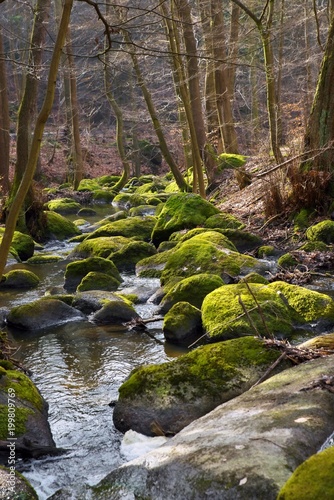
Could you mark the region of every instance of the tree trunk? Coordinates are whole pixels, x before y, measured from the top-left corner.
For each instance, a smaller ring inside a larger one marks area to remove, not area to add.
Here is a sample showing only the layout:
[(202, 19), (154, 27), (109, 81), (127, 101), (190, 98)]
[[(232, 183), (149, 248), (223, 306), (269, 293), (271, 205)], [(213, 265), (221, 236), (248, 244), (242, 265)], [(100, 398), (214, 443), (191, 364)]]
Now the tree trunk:
[(1, 26), (0, 29), (0, 191), (2, 196), (8, 193), (9, 189), (9, 170), (10, 148), (10, 126), (9, 107), (8, 100), (7, 79), (5, 57), (3, 47), (3, 40)]
[(45, 124), (52, 108), (54, 97), (58, 70), (62, 49), (65, 43), (67, 30), (69, 25), (71, 12), (73, 3), (73, 0), (64, 0), (63, 12), (53, 52), (49, 70), (46, 92), (43, 104), (37, 118), (33, 136), (28, 160), (21, 181), (11, 205), (9, 211), (5, 229), (0, 246), (0, 280), (2, 276), (5, 268), (8, 255), (13, 236), (20, 211), (33, 179), (39, 155)]
[(333, 172), (334, 158), (334, 94), (333, 90), (334, 72), (334, 17), (332, 17), (330, 28), (321, 67), (316, 90), (306, 132), (304, 142), (304, 150), (306, 154), (309, 153), (307, 159), (302, 165), (303, 169), (309, 170), (312, 169), (327, 170)]
[(142, 91), (152, 122), (156, 134), (158, 139), (161, 152), (172, 172), (178, 186), (181, 191), (189, 191), (189, 187), (183, 177), (170, 152), (154, 105), (151, 95), (143, 77), (134, 45), (128, 32), (124, 30), (122, 30), (125, 42), (130, 48), (130, 53), (137, 78), (138, 84)]

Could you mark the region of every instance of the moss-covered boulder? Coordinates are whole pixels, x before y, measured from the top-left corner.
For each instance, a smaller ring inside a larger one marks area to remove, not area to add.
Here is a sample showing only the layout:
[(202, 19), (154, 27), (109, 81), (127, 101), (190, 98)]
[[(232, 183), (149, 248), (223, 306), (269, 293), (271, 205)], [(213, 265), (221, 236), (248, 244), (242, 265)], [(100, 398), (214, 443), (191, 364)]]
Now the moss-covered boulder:
[(95, 203), (111, 203), (117, 193), (111, 188), (101, 188), (99, 189), (95, 189), (92, 194), (92, 198)]
[(4, 274), (0, 282), (0, 289), (13, 288), (18, 288), (16, 289), (25, 288), (34, 288), (38, 286), (40, 282), (40, 280), (37, 275), (32, 272), (28, 270), (20, 269), (16, 269), (8, 272), (9, 273)]
[[(157, 499), (167, 498), (201, 500), (205, 498), (224, 500), (275, 500), (280, 490), (297, 467), (317, 451), (332, 432), (334, 415), (334, 393), (313, 386), (325, 374), (334, 377), (333, 355), (307, 362), (286, 370), (274, 376), (221, 405), (199, 419), (192, 422), (164, 445), (114, 470), (96, 486), (91, 489), (91, 496), (94, 500), (134, 498)], [(134, 381), (141, 390), (140, 373)], [(160, 380), (167, 382), (170, 378), (163, 375)], [(323, 498), (316, 496), (312, 500)], [(144, 383), (143, 389), (149, 386)]]
[(288, 337), (293, 331), (293, 313), (290, 307), (277, 295), (276, 291), (265, 285), (252, 283), (253, 284), (245, 284), (241, 283), (236, 285), (225, 285), (213, 291), (204, 298), (202, 309), (202, 316), (203, 326), (210, 340), (214, 341), (224, 339), (224, 340), (234, 338), (241, 337), (245, 335), (260, 335), (266, 337), (274, 336), (277, 337)]
[(170, 279), (177, 277), (185, 278), (196, 274), (209, 273), (215, 274), (221, 276), (225, 274), (234, 277), (241, 275), (245, 275), (250, 272), (255, 271), (264, 273), (267, 268), (265, 264), (250, 256), (240, 254), (204, 239), (195, 237), (183, 243), (170, 253), (164, 269), (161, 275), (161, 282), (164, 286)]
[(34, 489), (24, 476), (15, 470), (15, 465), (12, 465), (8, 467), (0, 467), (0, 491), (3, 499), (10, 500), (38, 500), (38, 495)]
[(129, 239), (123, 236), (103, 236), (92, 239), (86, 239), (81, 242), (73, 249), (69, 255), (69, 259), (85, 259), (89, 257), (98, 257), (107, 258), (113, 253), (118, 251), (125, 245), (129, 243)]
[(334, 447), (330, 447), (312, 456), (298, 467), (280, 491), (277, 500), (318, 500), (316, 499), (330, 500), (334, 498)]
[(129, 215), (130, 217), (139, 216), (143, 217), (149, 215), (155, 215), (157, 211), (157, 206), (153, 204), (148, 204), (144, 205), (140, 205), (137, 207), (132, 207), (129, 211)]
[(163, 331), (165, 339), (169, 342), (175, 344), (188, 346), (193, 342), (201, 337), (203, 333), (202, 328), (201, 311), (189, 303), (184, 301), (180, 301), (173, 305), (164, 317), (163, 326)]
[(269, 284), (269, 281), (263, 276), (255, 272), (254, 272), (247, 274), (247, 275), (240, 279), (239, 283), (252, 283)]
[(90, 290), (97, 290), (116, 291), (120, 284), (120, 281), (110, 275), (104, 273), (98, 272), (90, 272), (84, 276), (77, 288), (77, 291), (80, 292)]
[(204, 222), (204, 227), (214, 229), (214, 228), (227, 229), (243, 229), (246, 225), (243, 223), (234, 216), (230, 214), (225, 212), (221, 212), (210, 217)]
[(59, 199), (54, 199), (46, 203), (47, 209), (56, 212), (63, 215), (70, 214), (77, 214), (81, 207), (80, 203), (77, 202), (70, 198), (57, 198)]
[(262, 258), (262, 259), (273, 256), (276, 254), (274, 246), (270, 245), (263, 245), (259, 247), (257, 253), (258, 258)]
[(57, 262), (64, 259), (65, 258), (61, 256), (56, 254), (38, 253), (37, 253), (27, 260), (28, 265), (39, 265), (52, 263)]
[(146, 217), (129, 217), (123, 220), (118, 220), (114, 222), (103, 225), (87, 236), (87, 239), (91, 239), (103, 236), (123, 236), (129, 238), (134, 238), (139, 240), (150, 241), (152, 231), (156, 221), (156, 218), (153, 216), (148, 216)]
[(179, 244), (191, 240), (195, 241), (199, 240), (203, 240), (208, 241), (222, 247), (230, 250), (237, 251), (235, 246), (219, 229), (217, 230), (202, 228), (194, 228), (194, 229), (187, 231), (184, 235), (183, 231), (177, 233), (173, 233), (170, 238), (171, 241), (177, 241)]
[(181, 193), (170, 196), (158, 216), (157, 221), (152, 233), (152, 242), (158, 247), (161, 242), (169, 239), (169, 236), (174, 232), (184, 229), (190, 229), (204, 224), (207, 219), (213, 215), (219, 213), (218, 209), (198, 195), (191, 193)]
[(71, 262), (66, 266), (64, 288), (68, 291), (72, 292), (76, 290), (82, 279), (90, 272), (97, 272), (101, 273), (106, 274), (112, 277), (120, 283), (122, 282), (122, 279), (117, 268), (113, 262), (109, 260), (99, 257), (89, 257), (89, 258), (78, 261)]
[(298, 264), (298, 261), (295, 256), (288, 252), (288, 253), (283, 254), (281, 257), (280, 256), (277, 263), (278, 265), (279, 266), (284, 269), (291, 269), (295, 268)]
[(306, 238), (310, 241), (321, 241), (327, 244), (334, 243), (334, 221), (330, 220), (324, 220), (308, 228), (306, 232)]
[(88, 207), (81, 207), (77, 213), (78, 216), (82, 218), (93, 217), (97, 214), (96, 210), (92, 208)]
[(81, 234), (81, 232), (75, 224), (67, 219), (63, 216), (53, 211), (45, 211), (47, 222), (46, 233), (46, 237), (50, 239), (55, 239), (62, 240)]
[(94, 323), (99, 324), (125, 324), (129, 322), (138, 320), (140, 317), (133, 307), (130, 302), (120, 297), (115, 296), (115, 300), (110, 300), (105, 303), (102, 308), (92, 315), (91, 319)]
[(183, 279), (171, 287), (163, 298), (160, 304), (159, 311), (161, 313), (165, 313), (170, 310), (172, 306), (181, 301), (185, 301), (197, 308), (200, 309), (205, 296), (218, 287), (223, 286), (224, 282), (220, 276), (213, 274), (202, 273), (204, 274), (199, 274)]
[(63, 301), (56, 298), (45, 297), (29, 303), (17, 306), (11, 309), (7, 318), (7, 322), (9, 326), (24, 330), (35, 331), (60, 325), (72, 321), (78, 321), (86, 319), (82, 313), (74, 308), (68, 305)]
[[(18, 256), (21, 261), (25, 261), (34, 255), (34, 251), (35, 245), (34, 241), (30, 235), (22, 233), (18, 231), (15, 231), (13, 237), (11, 244), (11, 249), (13, 250), (13, 254)], [(4, 232), (4, 228), (0, 228), (0, 243)]]
[(169, 256), (173, 253), (173, 248), (160, 253), (157, 253), (149, 257), (147, 257), (137, 262), (135, 269), (136, 275), (140, 277), (155, 278), (160, 278), (168, 260)]
[(180, 356), (177, 360), (158, 365), (146, 366), (134, 369), (127, 380), (119, 387), (119, 397), (114, 410), (113, 418), (116, 428), (123, 432), (132, 429), (147, 435), (154, 435), (153, 424), (157, 422), (166, 434), (175, 434), (188, 424), (224, 402), (229, 400), (248, 389), (280, 355), (278, 351), (267, 349), (260, 340), (250, 337), (200, 347), (190, 353)]
[(274, 291), (279, 294), (282, 299), (286, 301), (290, 308), (291, 308), (295, 311), (297, 320), (303, 323), (320, 322), (322, 326), (329, 326), (334, 324), (334, 302), (332, 298), (325, 294), (296, 285), (291, 284), (279, 281), (268, 284), (269, 289)]
[[(17, 459), (22, 454), (26, 456), (33, 456), (33, 451), (37, 449), (41, 449), (41, 455), (44, 448), (55, 448), (47, 418), (47, 405), (36, 387), (29, 377), (19, 371), (3, 365), (0, 368), (0, 434), (1, 452), (0, 457), (6, 450), (10, 458), (11, 447), (6, 444), (14, 446)], [(9, 438), (15, 438), (13, 441)]]
[(253, 250), (262, 245), (263, 243), (262, 239), (258, 236), (248, 232), (237, 229), (222, 229), (222, 233), (233, 243), (239, 252), (244, 252)]
[(153, 244), (143, 241), (130, 241), (120, 249), (110, 255), (110, 258), (114, 263), (119, 270), (125, 271), (129, 271), (134, 272), (136, 264), (141, 260), (145, 258), (156, 254), (157, 252), (155, 247)]
[(135, 193), (131, 193), (123, 192), (118, 194), (114, 197), (113, 204), (113, 205), (119, 208), (129, 210), (130, 208), (135, 207), (146, 204), (146, 197), (141, 195), (142, 194)]

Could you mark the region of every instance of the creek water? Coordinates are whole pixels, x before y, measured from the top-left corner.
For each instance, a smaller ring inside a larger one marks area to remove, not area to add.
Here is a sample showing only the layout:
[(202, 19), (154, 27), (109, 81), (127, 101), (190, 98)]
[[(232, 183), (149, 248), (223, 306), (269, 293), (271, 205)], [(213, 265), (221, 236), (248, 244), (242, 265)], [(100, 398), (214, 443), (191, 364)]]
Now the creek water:
[[(8, 330), (8, 334), (17, 349), (15, 356), (32, 374), (32, 379), (49, 405), (49, 422), (56, 445), (68, 451), (63, 455), (18, 462), (17, 467), (32, 484), (41, 500), (45, 500), (60, 488), (67, 488), (72, 491), (75, 499), (75, 489), (84, 483), (92, 485), (97, 483), (110, 471), (126, 461), (120, 450), (122, 435), (113, 426), (110, 402), (117, 399), (119, 387), (134, 367), (150, 363), (159, 363), (172, 359), (183, 351), (163, 343), (162, 322), (147, 324), (147, 333), (128, 330), (121, 326), (98, 326), (87, 321), (70, 323), (44, 331), (32, 332)], [(37, 289), (22, 292), (12, 291), (0, 292), (0, 306), (10, 308), (16, 305), (29, 302), (42, 296), (51, 288), (63, 285), (66, 256), (74, 245), (62, 242), (50, 242), (42, 252), (62, 255), (65, 260), (50, 264), (36, 265), (9, 263), (5, 271), (15, 268), (29, 269), (39, 276), (41, 283)], [(141, 279), (133, 275), (122, 275), (124, 280), (120, 288), (134, 287), (149, 295), (159, 286), (159, 279)], [(146, 318), (153, 316), (157, 307), (147, 302), (135, 306), (141, 317)]]
[[(117, 399), (119, 387), (133, 368), (144, 364), (165, 362), (183, 353), (186, 349), (179, 349), (164, 342), (161, 322), (147, 324), (148, 333), (132, 331), (118, 326), (97, 326), (87, 321), (69, 323), (46, 331), (30, 332), (9, 330), (8, 334), (18, 350), (15, 355), (32, 373), (32, 379), (49, 405), (49, 422), (56, 445), (68, 451), (63, 455), (19, 462), (17, 467), (31, 483), (37, 492), (40, 500), (45, 500), (60, 488), (66, 488), (72, 492), (72, 498), (76, 500), (76, 489), (84, 483), (92, 485), (98, 483), (107, 473), (127, 461), (121, 452), (122, 434), (115, 429), (112, 420), (112, 408), (109, 403)], [(41, 283), (37, 289), (18, 293), (10, 291), (0, 292), (0, 306), (9, 308), (22, 303), (27, 303), (44, 295), (48, 289), (63, 285), (67, 253), (76, 245), (62, 242), (52, 242), (45, 246), (44, 252), (58, 254), (65, 259), (56, 263), (30, 266), (26, 264), (9, 263), (7, 270), (20, 267), (31, 270), (40, 277)], [(133, 275), (123, 275), (122, 288), (135, 287), (150, 296), (159, 285), (159, 280), (139, 278)], [(157, 309), (153, 304), (146, 302), (136, 306), (137, 312), (144, 318), (152, 317)], [(332, 279), (313, 284), (312, 288), (333, 295), (334, 286)], [(333, 445), (333, 435), (326, 445)], [(102, 218), (100, 212), (96, 220)], [(105, 213), (112, 210), (104, 208)]]

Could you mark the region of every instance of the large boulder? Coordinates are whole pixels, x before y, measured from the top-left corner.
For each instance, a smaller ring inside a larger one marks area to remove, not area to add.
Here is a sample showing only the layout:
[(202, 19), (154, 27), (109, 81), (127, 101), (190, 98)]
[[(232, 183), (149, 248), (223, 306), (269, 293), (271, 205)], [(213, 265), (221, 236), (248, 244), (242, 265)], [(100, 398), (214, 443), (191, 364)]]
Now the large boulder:
[(190, 229), (204, 224), (205, 220), (214, 215), (220, 212), (218, 209), (198, 195), (193, 193), (179, 193), (173, 195), (167, 200), (158, 217), (152, 233), (152, 242), (158, 247), (161, 242), (167, 240), (172, 233), (184, 229)]
[(116, 428), (123, 432), (131, 429), (147, 435), (153, 435), (156, 424), (167, 434), (174, 434), (194, 420), (207, 413), (220, 404), (236, 396), (246, 390), (259, 379), (266, 370), (280, 355), (279, 351), (267, 349), (260, 340), (252, 337), (245, 338), (200, 347), (190, 353), (180, 356), (177, 360), (158, 365), (144, 366), (133, 370), (128, 379), (119, 387), (119, 397), (114, 410), (113, 418)]
[(120, 297), (115, 296), (115, 300), (107, 301), (103, 306), (103, 307), (93, 314), (91, 318), (92, 321), (98, 324), (124, 324), (135, 321), (140, 319), (139, 314), (135, 310), (133, 306), (126, 300)]
[(22, 288), (33, 288), (37, 287), (40, 282), (40, 280), (37, 275), (32, 272), (28, 270), (22, 269), (14, 269), (3, 275), (0, 284), (0, 289), (13, 288), (19, 289)]
[(334, 377), (334, 364), (331, 356), (314, 360), (284, 371), (235, 398), (221, 405), (206, 415), (190, 424), (164, 445), (114, 470), (96, 486), (89, 488), (93, 500), (113, 500), (147, 498), (158, 500), (186, 498), (197, 500), (208, 498), (215, 500), (276, 500), (278, 492), (298, 466), (317, 451), (332, 431), (334, 415), (334, 394), (325, 388), (317, 387), (315, 382), (325, 375)]
[(70, 214), (77, 214), (81, 207), (80, 203), (79, 203), (74, 200), (70, 198), (58, 198), (50, 201), (46, 204), (47, 208), (52, 211), (56, 212), (63, 215)]
[(47, 220), (46, 225), (45, 234), (47, 238), (52, 239), (64, 240), (77, 235), (81, 234), (81, 232), (75, 224), (69, 220), (64, 217), (64, 216), (53, 211), (45, 211), (46, 219)]
[(111, 254), (110, 257), (118, 269), (122, 271), (134, 272), (136, 264), (141, 260), (145, 258), (156, 254), (157, 253), (156, 249), (153, 244), (143, 241), (130, 241), (120, 249)]
[(173, 305), (165, 316), (163, 322), (163, 331), (165, 339), (171, 343), (189, 346), (193, 342), (202, 336), (202, 326), (201, 311), (197, 308), (185, 301), (180, 301)]
[(90, 258), (75, 261), (69, 263), (66, 267), (65, 273), (64, 288), (68, 291), (72, 292), (76, 290), (79, 285), (84, 277), (90, 272), (97, 272), (109, 275), (116, 280), (120, 284), (122, 280), (118, 270), (113, 262), (107, 259), (100, 257), (88, 257)]
[(110, 275), (104, 273), (92, 271), (85, 275), (78, 286), (76, 291), (81, 292), (91, 290), (98, 290), (115, 291), (119, 287), (120, 283), (117, 279)]
[(129, 217), (126, 219), (118, 220), (114, 222), (108, 223), (100, 227), (87, 236), (87, 239), (91, 239), (103, 236), (122, 236), (146, 241), (150, 241), (152, 231), (156, 221), (156, 217), (152, 216), (145, 217)]
[(7, 322), (9, 326), (30, 331), (37, 331), (41, 329), (52, 327), (72, 321), (78, 321), (86, 319), (82, 313), (59, 299), (46, 297), (29, 303), (17, 306), (11, 309), (7, 317)]
[(204, 329), (211, 341), (224, 340), (240, 337), (246, 335), (259, 335), (267, 337), (275, 336), (288, 337), (293, 331), (294, 312), (276, 292), (268, 286), (255, 283), (247, 284), (241, 283), (233, 285), (225, 285), (213, 291), (204, 298), (202, 309), (202, 319)]
[(306, 232), (306, 238), (310, 241), (320, 241), (329, 244), (334, 243), (334, 221), (330, 220), (324, 220), (314, 225), (309, 227)]
[(6, 363), (2, 362), (0, 366), (0, 463), (8, 465), (8, 459), (12, 456), (37, 456), (55, 451), (55, 444), (53, 440), (48, 422), (48, 408), (47, 404), (32, 381), (23, 373), (10, 366), (10, 362), (6, 361)]
[(264, 273), (267, 268), (265, 264), (250, 256), (241, 254), (223, 247), (205, 239), (195, 237), (179, 245), (169, 254), (167, 262), (161, 275), (161, 283), (164, 285), (171, 279), (176, 277), (185, 278), (196, 274), (209, 273), (221, 276), (225, 274), (231, 277), (236, 277), (241, 275), (245, 275), (252, 271)]
[[(12, 240), (11, 245), (11, 249), (14, 255), (17, 255), (21, 261), (25, 261), (29, 259), (34, 253), (35, 244), (33, 239), (30, 235), (22, 233), (18, 231), (15, 231)], [(4, 232), (4, 228), (0, 228), (0, 243)]]
[(122, 236), (113, 236), (109, 237), (105, 236), (103, 237), (99, 237), (92, 239), (86, 239), (78, 244), (71, 252), (69, 255), (69, 259), (85, 259), (91, 257), (97, 257), (108, 258), (110, 254), (119, 250), (125, 245), (129, 243), (129, 239)]
[(183, 279), (171, 287), (163, 298), (160, 304), (159, 311), (161, 313), (165, 313), (169, 311), (173, 305), (181, 301), (185, 301), (197, 308), (200, 309), (205, 296), (217, 288), (223, 286), (224, 282), (220, 276), (213, 274), (202, 273)]
[(318, 500), (316, 499), (330, 500), (334, 498), (334, 447), (330, 447), (317, 454), (313, 455), (299, 466), (288, 480), (279, 493), (277, 500)]

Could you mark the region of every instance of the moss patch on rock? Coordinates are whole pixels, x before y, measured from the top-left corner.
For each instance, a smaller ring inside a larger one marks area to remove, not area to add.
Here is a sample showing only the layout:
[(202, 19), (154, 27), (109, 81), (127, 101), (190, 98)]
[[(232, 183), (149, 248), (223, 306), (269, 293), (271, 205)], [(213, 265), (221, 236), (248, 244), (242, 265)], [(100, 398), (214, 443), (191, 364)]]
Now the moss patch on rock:
[[(18, 256), (20, 260), (25, 261), (34, 255), (34, 251), (35, 245), (34, 241), (30, 235), (22, 233), (19, 231), (15, 231), (13, 237), (11, 244), (11, 248), (14, 252)], [(0, 243), (2, 239), (2, 235), (4, 232), (4, 228), (0, 228)]]
[(96, 238), (102, 236), (123, 236), (129, 238), (134, 238), (139, 240), (150, 241), (152, 231), (156, 221), (156, 218), (153, 216), (149, 216), (145, 217), (129, 217), (125, 219), (106, 224), (97, 229), (86, 238), (91, 239)]
[(222, 212), (209, 217), (204, 223), (204, 227), (208, 228), (233, 229), (242, 229), (246, 226), (241, 221), (234, 216), (228, 213)]
[(163, 285), (176, 276), (178, 277), (185, 278), (196, 274), (209, 273), (215, 274), (221, 276), (225, 273), (233, 277), (253, 271), (263, 271), (267, 268), (253, 257), (234, 252), (206, 240), (197, 237), (183, 243), (170, 253), (164, 269), (161, 275), (161, 282)]
[(34, 288), (38, 286), (40, 282), (40, 280), (37, 275), (32, 272), (28, 270), (22, 269), (17, 269), (7, 272), (9, 273), (4, 274), (0, 283), (0, 288), (18, 288), (16, 289), (25, 288)]
[(46, 234), (48, 238), (62, 240), (81, 234), (81, 232), (74, 223), (70, 221), (64, 217), (60, 214), (53, 211), (46, 211), (45, 213), (47, 221), (47, 225)]
[(327, 244), (334, 243), (334, 221), (330, 220), (324, 220), (308, 228), (306, 232), (306, 238), (310, 241), (321, 241)]
[(163, 313), (167, 312), (172, 306), (181, 301), (185, 301), (197, 308), (200, 309), (205, 296), (207, 295), (215, 289), (223, 286), (224, 282), (219, 275), (203, 273), (188, 277), (178, 282), (170, 288), (162, 300), (160, 306), (160, 312)]
[(266, 337), (274, 336), (285, 337), (290, 335), (293, 330), (292, 314), (290, 308), (280, 299), (275, 290), (269, 288), (269, 286), (254, 283), (250, 284), (245, 284), (241, 283), (236, 285), (225, 285), (215, 290), (206, 296), (203, 302), (202, 309), (202, 319), (204, 329), (211, 340), (216, 340), (236, 338), (246, 335), (260, 335)]
[(152, 233), (152, 240), (156, 247), (163, 241), (168, 240), (171, 234), (182, 229), (190, 229), (204, 224), (205, 220), (214, 215), (220, 212), (218, 209), (198, 195), (191, 193), (181, 193), (172, 195), (166, 202), (158, 216), (157, 221)]
[(264, 372), (279, 356), (280, 352), (266, 348), (260, 340), (252, 337), (243, 338), (200, 347), (189, 353), (181, 356), (175, 361), (161, 364), (141, 367), (132, 371), (129, 377), (119, 388), (119, 400), (116, 404), (113, 418), (117, 428), (124, 432), (130, 428), (149, 435), (155, 435), (150, 426), (153, 421), (157, 421), (166, 432), (175, 433), (195, 419), (246, 390), (259, 379), (259, 374)]
[(143, 241), (130, 241), (120, 249), (110, 255), (111, 260), (112, 260), (119, 270), (128, 271), (135, 271), (135, 265), (141, 260), (145, 258), (156, 254), (157, 253), (156, 249), (153, 244)]
[(186, 301), (180, 301), (173, 305), (164, 317), (163, 326), (163, 332), (166, 340), (175, 344), (188, 345), (193, 341), (199, 338), (202, 334), (202, 328), (201, 311)]
[(330, 447), (312, 456), (298, 467), (280, 491), (277, 500), (315, 500), (319, 499), (328, 500), (334, 498), (334, 447)]
[(334, 302), (332, 298), (325, 294), (296, 285), (294, 285), (280, 281), (276, 281), (268, 285), (269, 289), (280, 293), (287, 301), (289, 305), (296, 313), (301, 321), (306, 322), (311, 322), (319, 320), (326, 320), (333, 324), (334, 320)]
[(102, 236), (92, 239), (86, 239), (78, 244), (72, 251), (69, 256), (71, 258), (79, 259), (79, 258), (83, 259), (91, 257), (97, 257), (108, 258), (113, 252), (117, 252), (119, 250), (125, 245), (129, 243), (129, 239), (123, 236)]
[(75, 214), (79, 211), (81, 207), (80, 203), (77, 202), (70, 198), (57, 198), (59, 199), (54, 199), (48, 202), (46, 205), (49, 210), (56, 212), (60, 214)]
[(115, 291), (120, 286), (120, 282), (112, 276), (104, 273), (98, 272), (89, 272), (81, 281), (77, 288), (77, 292), (81, 292), (89, 290), (98, 290)]
[(67, 265), (65, 272), (65, 277), (64, 288), (69, 291), (75, 291), (77, 287), (80, 283), (83, 278), (90, 272), (97, 272), (105, 274), (110, 276), (117, 280), (120, 284), (122, 281), (122, 279), (117, 268), (113, 262), (109, 260), (98, 257), (90, 257), (79, 261), (72, 262)]

